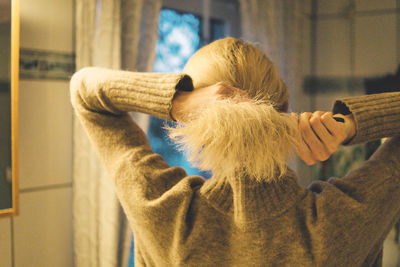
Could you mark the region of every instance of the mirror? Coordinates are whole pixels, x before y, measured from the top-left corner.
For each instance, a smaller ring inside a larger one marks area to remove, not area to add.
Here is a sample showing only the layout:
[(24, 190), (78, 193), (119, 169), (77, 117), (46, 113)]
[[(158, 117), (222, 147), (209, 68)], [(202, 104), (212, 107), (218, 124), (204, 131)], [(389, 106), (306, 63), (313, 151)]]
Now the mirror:
[(10, 216), (18, 214), (18, 164), (17, 153), (18, 131), (18, 84), (19, 62), (19, 0), (0, 0), (0, 216)]

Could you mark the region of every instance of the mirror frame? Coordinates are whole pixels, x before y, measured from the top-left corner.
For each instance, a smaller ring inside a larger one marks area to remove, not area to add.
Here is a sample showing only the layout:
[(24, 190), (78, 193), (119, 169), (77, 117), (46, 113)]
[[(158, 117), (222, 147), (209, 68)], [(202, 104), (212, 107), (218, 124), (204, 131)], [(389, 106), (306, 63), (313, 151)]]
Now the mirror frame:
[(0, 210), (0, 217), (7, 216), (14, 216), (19, 214), (19, 200), (18, 167), (19, 169), (18, 160), (18, 109), (19, 87), (19, 43), (20, 27), (19, 4), (19, 0), (11, 0), (11, 84), (11, 138), (12, 184), (12, 207), (7, 209)]

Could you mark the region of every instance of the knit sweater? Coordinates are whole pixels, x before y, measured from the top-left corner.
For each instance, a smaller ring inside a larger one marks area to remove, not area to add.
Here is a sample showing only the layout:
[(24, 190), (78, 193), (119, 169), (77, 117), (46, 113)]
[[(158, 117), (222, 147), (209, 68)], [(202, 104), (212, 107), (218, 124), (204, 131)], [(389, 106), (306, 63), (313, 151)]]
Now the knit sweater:
[(138, 73), (94, 68), (85, 68), (74, 75), (71, 81), (71, 97), (74, 108), (115, 185), (116, 191), (134, 234), (135, 242), (135, 265), (140, 266), (349, 266), (372, 266), (381, 252), (384, 240), (392, 226), (400, 217), (400, 136), (396, 136), (400, 131), (400, 93), (391, 93), (342, 99), (335, 104), (335, 112), (352, 112), (355, 119), (357, 132), (350, 144), (360, 143), (379, 138), (391, 136), (368, 161), (342, 178), (331, 178), (327, 181), (314, 181), (306, 188), (300, 187), (296, 174), (291, 170), (278, 182), (257, 182), (252, 178), (223, 179), (216, 177), (206, 180), (199, 176), (188, 176), (182, 168), (168, 166), (161, 156), (152, 151), (145, 135), (129, 116), (128, 111), (139, 111), (170, 120), (171, 101), (177, 89), (192, 89), (189, 77), (183, 74)]

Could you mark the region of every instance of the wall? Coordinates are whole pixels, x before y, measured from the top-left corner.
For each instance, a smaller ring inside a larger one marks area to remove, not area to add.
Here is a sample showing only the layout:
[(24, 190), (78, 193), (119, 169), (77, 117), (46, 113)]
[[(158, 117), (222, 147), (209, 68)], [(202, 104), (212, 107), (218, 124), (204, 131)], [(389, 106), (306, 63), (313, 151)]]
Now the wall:
[[(20, 190), (20, 214), (13, 218), (0, 218), (0, 266), (11, 267), (40, 266), (73, 266), (72, 227), (72, 109), (69, 101), (68, 80), (29, 79), (21, 79), (20, 86), (19, 112), (20, 142), (19, 154)], [(20, 0), (21, 10), (21, 49), (40, 50), (51, 52), (73, 53), (73, 0), (54, 1), (50, 0)]]
[[(330, 100), (338, 96), (364, 94), (364, 88), (362, 83), (365, 78), (383, 76), (387, 74), (394, 74), (400, 61), (400, 9), (400, 2), (395, 0), (384, 0), (380, 1), (368, 0), (342, 0), (338, 1), (316, 0), (311, 3), (314, 15), (310, 17), (310, 26), (311, 52), (310, 56), (311, 64), (310, 74), (319, 78), (322, 84), (327, 83), (326, 89), (320, 87), (321, 91), (314, 95), (313, 106), (317, 109), (330, 109)], [(330, 86), (328, 82), (337, 84)]]
[[(332, 104), (336, 97), (364, 94), (363, 82), (365, 78), (382, 76), (395, 73), (400, 62), (400, 1), (392, 0), (340, 0), (336, 1), (326, 0), (315, 0), (310, 2), (311, 10), (307, 28), (310, 35), (309, 42), (310, 62), (309, 77), (316, 79), (320, 86), (310, 96), (310, 110), (331, 110)], [(400, 252), (399, 246), (394, 241), (395, 232), (393, 228), (386, 240), (384, 246), (384, 266), (400, 266), (399, 256)]]

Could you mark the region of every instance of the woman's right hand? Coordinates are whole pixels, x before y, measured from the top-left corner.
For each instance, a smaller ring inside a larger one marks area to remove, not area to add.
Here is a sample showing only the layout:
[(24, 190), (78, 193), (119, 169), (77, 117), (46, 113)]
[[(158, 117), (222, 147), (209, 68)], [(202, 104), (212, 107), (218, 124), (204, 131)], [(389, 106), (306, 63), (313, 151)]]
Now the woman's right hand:
[[(338, 149), (341, 144), (349, 142), (354, 136), (356, 132), (356, 128), (354, 118), (352, 114), (348, 115), (335, 114), (334, 116), (331, 112), (316, 111), (315, 113), (306, 112), (299, 115), (292, 113), (292, 115), (298, 122), (299, 130), (301, 137), (299, 137), (299, 143), (296, 148), (296, 152), (301, 159), (309, 166), (316, 164), (318, 162), (327, 160)], [(334, 117), (338, 117), (344, 119), (344, 122), (337, 122)]]
[(236, 88), (222, 82), (219, 82), (215, 84), (210, 86), (200, 88), (196, 88), (192, 91), (188, 92), (184, 91), (177, 91), (172, 101), (171, 114), (172, 118), (179, 122), (183, 122), (189, 117), (191, 113), (195, 113), (197, 111), (214, 105), (216, 101), (222, 99), (232, 97), (239, 97), (244, 99), (248, 98), (247, 92), (241, 89)]

